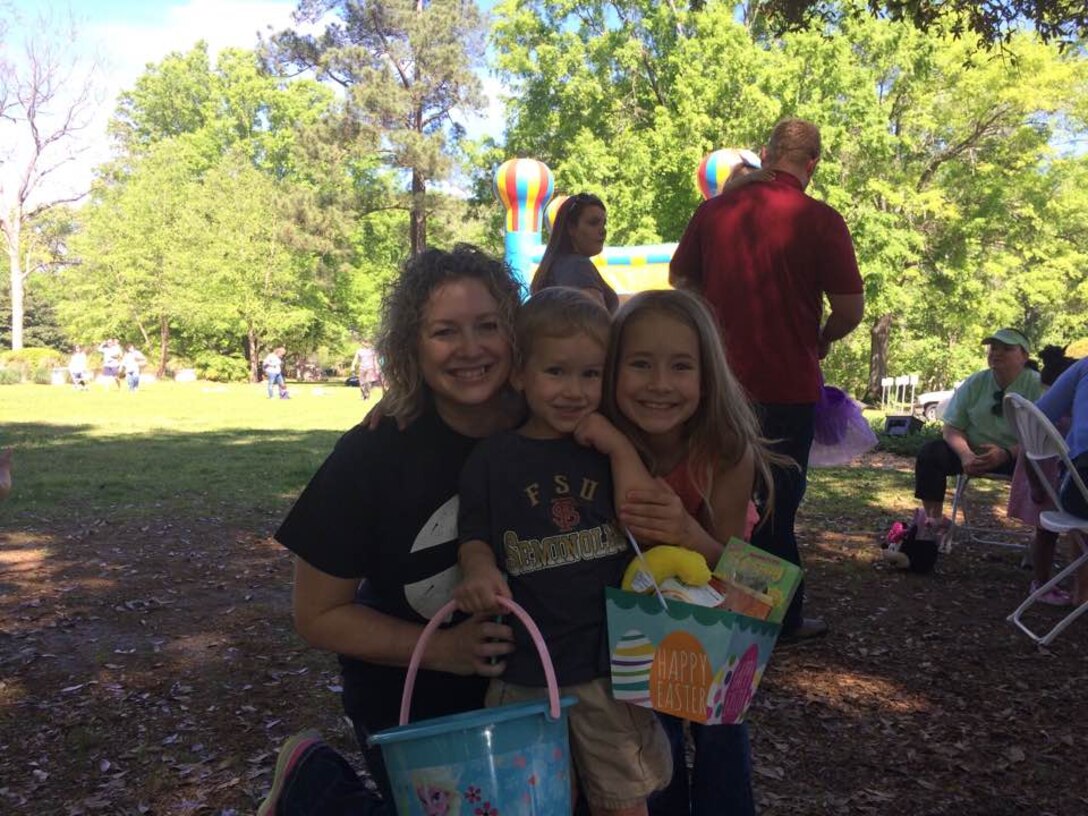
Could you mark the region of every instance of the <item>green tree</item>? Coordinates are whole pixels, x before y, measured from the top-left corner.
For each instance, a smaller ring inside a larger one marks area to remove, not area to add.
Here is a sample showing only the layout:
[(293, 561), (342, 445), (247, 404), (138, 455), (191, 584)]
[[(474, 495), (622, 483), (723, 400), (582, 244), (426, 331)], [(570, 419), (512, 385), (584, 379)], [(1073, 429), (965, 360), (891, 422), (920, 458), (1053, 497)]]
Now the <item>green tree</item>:
[(291, 220), (286, 210), (292, 197), (284, 195), (284, 184), (259, 171), (243, 156), (229, 154), (202, 179), (197, 199), (191, 202), (186, 212), (189, 234), (194, 238), (203, 234), (206, 242), (195, 259), (191, 277), (201, 282), (201, 312), (228, 333), (243, 335), (252, 380), (256, 380), (258, 361), (271, 345), (286, 338), (313, 335), (328, 307), (325, 294), (314, 274), (318, 266), (306, 255), (290, 246)]
[[(973, 33), (977, 42), (984, 45), (1007, 42), (1030, 26), (1045, 40), (1071, 45), (1088, 37), (1088, 7), (1078, 0), (940, 0), (870, 0), (866, 7), (874, 16), (908, 23), (923, 32), (950, 36), (957, 39)], [(835, 22), (839, 10), (835, 5), (811, 0), (755, 0), (745, 5), (746, 19), (763, 15), (777, 31), (804, 28), (816, 22)], [(691, 0), (692, 9), (705, 5), (701, 0)]]
[(1021, 323), (1042, 337), (1080, 307), (1055, 295), (1082, 289), (1084, 240), (1075, 228), (1086, 212), (1085, 198), (1070, 180), (1079, 176), (1051, 146), (1062, 127), (1083, 133), (1086, 92), (1084, 55), (1042, 45), (1026, 35), (1012, 37), (1000, 53), (979, 52), (972, 44), (870, 16), (861, 6), (835, 5), (832, 24), (779, 36), (751, 16), (739, 23), (728, 3), (705, 3), (692, 10), (645, 2), (555, 2), (508, 0), (498, 7), (493, 37), (498, 67), (514, 90), (504, 153), (541, 157), (556, 171), (558, 193), (585, 188), (604, 193), (615, 243), (677, 238), (698, 202), (693, 171), (706, 151), (721, 146), (758, 146), (778, 118), (794, 114), (821, 125), (825, 152), (809, 192), (840, 210), (851, 226), (866, 283), (870, 336), (858, 331), (825, 362), (829, 378), (860, 393), (876, 391), (888, 366), (948, 382), (979, 365), (979, 341), (995, 323)]
[[(185, 355), (245, 356), (255, 377), (255, 346), (272, 326), (316, 339), (322, 333), (314, 328), (316, 310), (300, 317), (290, 304), (306, 304), (300, 309), (320, 310), (322, 320), (336, 316), (328, 296), (316, 297), (316, 290), (334, 291), (352, 250), (349, 236), (371, 167), (337, 150), (326, 132), (335, 105), (332, 92), (309, 79), (286, 82), (262, 74), (254, 53), (235, 50), (222, 51), (215, 66), (210, 66), (203, 42), (185, 54), (170, 54), (138, 79), (134, 88), (121, 96), (111, 127), (120, 148), (119, 158), (104, 169), (85, 216), (86, 228), (77, 245), (84, 263), (66, 277), (69, 291), (80, 294), (61, 311), (73, 330), (88, 331), (93, 324), (99, 332), (126, 336), (126, 325), (157, 345), (161, 373), (171, 354), (171, 341), (179, 338)], [(276, 293), (266, 297), (267, 320), (253, 305), (252, 275), (267, 275)]]
[(273, 36), (264, 49), (268, 65), (285, 72), (312, 71), (319, 80), (341, 87), (348, 93), (345, 113), (363, 152), (378, 153), (386, 166), (409, 176), (406, 206), (409, 213), (409, 239), (413, 255), (427, 245), (428, 184), (449, 175), (451, 142), (462, 134), (453, 116), (478, 111), (482, 106), (480, 82), (473, 69), (482, 64), (484, 24), (475, 2), (452, 0), (301, 0), (294, 16), (299, 25), (317, 25), (336, 15), (319, 36), (289, 29)]
[(188, 144), (184, 135), (156, 143), (130, 172), (125, 183), (99, 189), (83, 214), (84, 226), (73, 242), (73, 249), (83, 263), (66, 271), (61, 278), (66, 298), (56, 306), (62, 320), (74, 336), (87, 337), (114, 335), (131, 339), (132, 328), (136, 328), (145, 347), (158, 346), (158, 373), (163, 374), (170, 351), (171, 331), (192, 314), (201, 300), (198, 282), (190, 276), (194, 253), (200, 249), (200, 236), (191, 236), (185, 229), (185, 215), (198, 189), (194, 167), (204, 164), (199, 149)]

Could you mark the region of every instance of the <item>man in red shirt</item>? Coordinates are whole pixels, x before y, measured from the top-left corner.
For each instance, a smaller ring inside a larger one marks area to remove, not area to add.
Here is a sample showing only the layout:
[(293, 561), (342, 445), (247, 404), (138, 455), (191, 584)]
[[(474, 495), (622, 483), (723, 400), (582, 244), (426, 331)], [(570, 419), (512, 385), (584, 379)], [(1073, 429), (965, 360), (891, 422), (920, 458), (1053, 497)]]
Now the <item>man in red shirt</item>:
[[(701, 204), (693, 216), (670, 263), (670, 283), (700, 292), (717, 312), (729, 364), (749, 393), (759, 413), (763, 434), (778, 452), (795, 459), (800, 469), (775, 468), (775, 506), (771, 521), (754, 531), (753, 543), (800, 566), (801, 561), (794, 532), (795, 516), (806, 489), (808, 457), (813, 438), (813, 412), (821, 387), (820, 362), (832, 342), (846, 336), (861, 320), (864, 303), (863, 287), (850, 235), (843, 218), (832, 208), (804, 193), (820, 158), (820, 136), (815, 124), (797, 119), (786, 119), (777, 124), (762, 155), (764, 168), (773, 171), (773, 179), (743, 183)], [(783, 621), (783, 639), (810, 637), (827, 632), (823, 620), (802, 618), (803, 584)], [(825, 295), (831, 310), (821, 325)]]

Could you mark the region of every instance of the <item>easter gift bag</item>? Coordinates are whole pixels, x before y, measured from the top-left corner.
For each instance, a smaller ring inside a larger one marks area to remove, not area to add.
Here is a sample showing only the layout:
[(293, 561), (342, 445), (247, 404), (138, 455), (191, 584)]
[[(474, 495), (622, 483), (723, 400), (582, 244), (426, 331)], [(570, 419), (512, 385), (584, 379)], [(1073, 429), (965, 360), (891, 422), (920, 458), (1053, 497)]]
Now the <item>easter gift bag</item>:
[(617, 699), (704, 724), (741, 723), (762, 678), (781, 627), (782, 617), (801, 579), (800, 568), (738, 540), (731, 540), (707, 585), (690, 594), (706, 606), (677, 600), (677, 592), (640, 593), (611, 588), (605, 590), (613, 694)]

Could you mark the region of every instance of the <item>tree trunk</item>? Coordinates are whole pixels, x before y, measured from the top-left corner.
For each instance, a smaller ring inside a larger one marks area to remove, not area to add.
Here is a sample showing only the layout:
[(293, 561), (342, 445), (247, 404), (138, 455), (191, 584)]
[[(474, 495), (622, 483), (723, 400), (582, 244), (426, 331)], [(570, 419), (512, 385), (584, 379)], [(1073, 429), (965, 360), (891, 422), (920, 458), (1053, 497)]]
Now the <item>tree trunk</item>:
[(13, 216), (12, 221), (6, 225), (5, 234), (7, 241), (10, 273), (11, 321), (11, 350), (18, 350), (23, 348), (23, 336), (25, 313), (25, 298), (24, 279), (20, 256), (20, 233), (21, 229), (20, 216), (17, 211)]
[(417, 170), (413, 170), (411, 188), (410, 229), (410, 245), (412, 257), (420, 254), (426, 247), (425, 182), (421, 173)]
[(165, 376), (166, 364), (168, 355), (170, 335), (170, 328), (167, 316), (160, 316), (160, 336), (159, 363), (157, 371), (157, 376), (160, 380)]
[(258, 362), (257, 339), (253, 326), (249, 326), (247, 333), (247, 345), (251, 382), (255, 383), (259, 381), (258, 372)]
[(871, 345), (870, 352), (868, 386), (862, 401), (872, 404), (879, 402), (882, 393), (881, 380), (887, 376), (888, 343), (893, 317), (892, 313), (886, 313), (877, 318), (870, 330)]

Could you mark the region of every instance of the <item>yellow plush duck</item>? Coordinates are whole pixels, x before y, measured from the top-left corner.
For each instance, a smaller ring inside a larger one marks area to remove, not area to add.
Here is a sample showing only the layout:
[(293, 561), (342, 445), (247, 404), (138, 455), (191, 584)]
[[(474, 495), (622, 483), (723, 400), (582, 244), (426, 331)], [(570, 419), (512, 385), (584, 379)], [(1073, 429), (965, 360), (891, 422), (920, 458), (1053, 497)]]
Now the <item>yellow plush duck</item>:
[(659, 545), (648, 550), (640, 557), (634, 558), (626, 569), (621, 585), (624, 590), (640, 593), (651, 593), (655, 582), (665, 596), (702, 605), (713, 605), (701, 601), (697, 589), (707, 587), (711, 577), (711, 572), (703, 556), (691, 550), (671, 545)]

